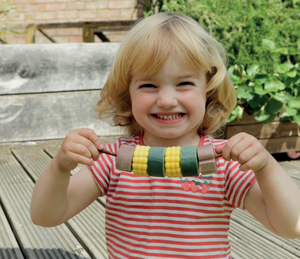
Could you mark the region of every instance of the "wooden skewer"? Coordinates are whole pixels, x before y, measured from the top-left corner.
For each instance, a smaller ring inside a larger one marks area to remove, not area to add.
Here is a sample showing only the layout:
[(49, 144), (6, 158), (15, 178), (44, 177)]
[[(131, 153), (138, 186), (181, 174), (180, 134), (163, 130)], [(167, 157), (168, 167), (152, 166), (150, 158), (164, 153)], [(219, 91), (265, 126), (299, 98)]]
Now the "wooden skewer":
[(97, 150), (101, 153), (103, 153), (108, 154), (113, 156), (117, 156), (117, 153), (112, 152), (107, 150)]
[[(112, 152), (107, 150), (97, 150), (101, 153), (103, 153), (108, 154), (113, 156), (117, 156), (117, 153)], [(215, 155), (215, 158), (218, 158), (222, 156), (221, 152), (220, 154)]]
[(216, 154), (215, 157), (216, 158), (222, 157), (222, 154), (220, 153), (218, 154)]

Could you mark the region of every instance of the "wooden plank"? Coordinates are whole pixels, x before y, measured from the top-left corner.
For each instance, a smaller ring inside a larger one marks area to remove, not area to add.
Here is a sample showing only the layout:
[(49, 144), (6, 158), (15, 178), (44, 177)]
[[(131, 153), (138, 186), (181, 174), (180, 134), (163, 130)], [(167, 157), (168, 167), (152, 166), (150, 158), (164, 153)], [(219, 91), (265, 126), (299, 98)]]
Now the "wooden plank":
[(299, 257), (280, 247), (275, 244), (257, 233), (250, 230), (249, 229), (233, 220), (232, 220), (230, 224), (229, 239), (231, 244), (232, 250), (236, 256), (245, 259), (270, 258), (275, 259), (281, 259), (286, 258), (291, 259), (295, 259), (299, 258)]
[(26, 43), (28, 44), (35, 43), (35, 29), (37, 28), (33, 27), (30, 27), (32, 28), (27, 28), (26, 33)]
[[(66, 224), (85, 249), (93, 258), (102, 259), (107, 258), (106, 244), (105, 235), (105, 211), (103, 206), (97, 201), (93, 203), (80, 213), (67, 222)], [(34, 181), (36, 181), (39, 175), (49, 163), (52, 159), (40, 148), (30, 148), (26, 148), (14, 149), (12, 151), (13, 153), (29, 174), (33, 177)]]
[(87, 127), (93, 129), (97, 133), (103, 135), (119, 135), (123, 134), (122, 130), (118, 127), (111, 127), (106, 121), (97, 120), (92, 117), (94, 113), (93, 108), (96, 104), (99, 98), (99, 91), (81, 91), (79, 92), (63, 92), (44, 94), (32, 94), (22, 95), (0, 96), (0, 142), (19, 141), (30, 141), (50, 139), (57, 139), (64, 138), (68, 133), (77, 128)]
[(52, 23), (48, 23), (30, 24), (26, 27), (29, 29), (31, 28), (36, 29), (38, 28), (45, 29), (68, 28), (77, 28), (81, 27), (85, 24), (88, 24), (90, 27), (95, 28), (101, 28), (99, 29), (107, 28), (105, 29), (109, 31), (112, 30), (127, 30), (139, 20), (113, 20), (111, 21), (98, 21), (78, 22), (72, 22)]
[(106, 246), (105, 227), (105, 209), (97, 200), (88, 207), (71, 219), (66, 223), (72, 231), (75, 236), (85, 245), (85, 249), (91, 254), (93, 258), (98, 259), (104, 259), (108, 258), (107, 250)]
[(278, 163), (283, 167), (283, 168), (291, 177), (295, 179), (300, 180), (300, 160), (295, 160), (293, 161), (286, 161)]
[(19, 243), (26, 258), (32, 258), (36, 259), (41, 258), (70, 258), (74, 259), (82, 258), (86, 259), (90, 257), (81, 245), (65, 225), (51, 228), (44, 228), (36, 226), (32, 223), (29, 215), (31, 195), (33, 188), (33, 183), (13, 156), (8, 150), (0, 150), (0, 157), (5, 163), (0, 164), (0, 175), (1, 179), (0, 186), (0, 195), (3, 205), (11, 223)]
[[(96, 90), (101, 89), (106, 81), (111, 69), (115, 54), (119, 47), (120, 43), (96, 43), (94, 44), (49, 44), (37, 45), (33, 44), (23, 45), (0, 45), (0, 95), (27, 93), (36, 93), (79, 90)], [(32, 40), (32, 35), (27, 36)]]
[(271, 139), (273, 138), (267, 139), (259, 139), (259, 140), (266, 149), (271, 153), (281, 153), (295, 151), (299, 151), (300, 149), (300, 137), (289, 137), (285, 138), (277, 138)]
[(229, 138), (236, 134), (240, 132), (244, 132), (250, 134), (254, 136), (258, 139), (275, 138), (281, 138), (285, 137), (298, 136), (298, 125), (294, 123), (287, 122), (283, 123), (276, 122), (272, 122), (266, 125), (254, 123), (256, 124), (248, 124), (234, 125), (232, 126), (228, 125), (227, 128), (227, 138)]
[[(233, 125), (250, 124), (261, 124), (260, 122), (255, 119), (253, 115), (250, 115), (245, 112), (244, 111), (242, 118), (240, 119), (236, 119), (232, 121), (227, 125)], [(279, 113), (274, 119), (273, 121), (276, 122), (278, 122), (280, 118), (280, 115), (283, 113)]]
[(226, 130), (225, 138), (227, 139), (231, 137), (240, 132), (245, 132), (252, 135), (258, 139), (267, 150), (271, 153), (281, 153), (295, 151), (300, 151), (300, 136), (298, 135), (299, 127), (297, 124), (289, 122), (279, 122), (279, 116), (272, 122), (266, 125), (264, 125), (253, 118), (255, 117), (245, 114), (241, 120), (235, 120), (231, 122), (227, 125)]
[(22, 256), (21, 250), (13, 233), (8, 221), (2, 208), (1, 206), (0, 211), (0, 258), (3, 259), (24, 259), (23, 254)]
[[(38, 178), (40, 174), (41, 174), (51, 161), (51, 157), (42, 149), (39, 147), (22, 147), (24, 148), (12, 149), (12, 153), (15, 155), (18, 160), (27, 171), (27, 172), (35, 182)], [(78, 172), (82, 165), (78, 165), (75, 169), (71, 171), (72, 175)], [(51, 146), (50, 149), (52, 148)]]
[(233, 221), (238, 223), (242, 225), (251, 231), (252, 231), (268, 240), (276, 245), (300, 258), (300, 239), (288, 239), (282, 238), (274, 234), (268, 230), (254, 218), (246, 211), (243, 211), (239, 209), (236, 209), (233, 213), (231, 219)]

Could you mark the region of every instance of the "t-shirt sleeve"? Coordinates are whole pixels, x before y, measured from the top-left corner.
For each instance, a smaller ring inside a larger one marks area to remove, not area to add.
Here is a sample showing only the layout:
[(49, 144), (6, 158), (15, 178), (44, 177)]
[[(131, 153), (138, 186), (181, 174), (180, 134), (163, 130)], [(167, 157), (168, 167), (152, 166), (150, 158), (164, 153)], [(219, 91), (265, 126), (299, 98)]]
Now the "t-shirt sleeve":
[(230, 160), (227, 164), (226, 169), (226, 175), (225, 196), (226, 200), (234, 207), (236, 208), (245, 209), (244, 206), (244, 199), (247, 193), (247, 192), (255, 180), (256, 180), (254, 172), (252, 170), (246, 171), (241, 171), (239, 168), (240, 164), (236, 161), (235, 161)]
[[(114, 166), (114, 161), (115, 157), (103, 153), (99, 155), (99, 159), (95, 162), (93, 166), (89, 166), (89, 168), (94, 178), (102, 193), (102, 195), (106, 195), (107, 193), (110, 182), (111, 174), (112, 170)], [(115, 144), (110, 144), (106, 145), (107, 150), (114, 152), (117, 152), (118, 143), (113, 143)]]

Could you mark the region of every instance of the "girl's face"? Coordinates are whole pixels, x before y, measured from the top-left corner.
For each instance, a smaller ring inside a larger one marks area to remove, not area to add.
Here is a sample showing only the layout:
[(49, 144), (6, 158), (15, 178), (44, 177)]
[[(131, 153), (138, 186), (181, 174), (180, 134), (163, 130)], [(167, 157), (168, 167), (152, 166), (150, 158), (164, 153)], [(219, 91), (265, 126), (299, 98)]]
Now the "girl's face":
[(143, 140), (145, 145), (156, 146), (181, 146), (198, 145), (200, 137), (197, 133), (197, 129), (204, 116), (206, 99), (206, 74), (204, 69), (200, 70), (198, 74), (193, 74), (180, 64), (179, 58), (171, 54), (168, 59), (161, 69), (154, 74), (148, 77), (145, 76), (141, 73), (133, 74), (129, 89), (132, 103), (132, 111), (135, 119), (144, 130)]

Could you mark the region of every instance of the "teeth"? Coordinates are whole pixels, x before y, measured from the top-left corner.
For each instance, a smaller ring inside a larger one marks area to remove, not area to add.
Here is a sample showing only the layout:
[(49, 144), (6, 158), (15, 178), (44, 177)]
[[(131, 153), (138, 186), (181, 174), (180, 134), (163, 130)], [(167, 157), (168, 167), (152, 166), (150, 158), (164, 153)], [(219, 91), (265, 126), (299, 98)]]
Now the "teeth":
[(169, 116), (165, 115), (157, 115), (158, 118), (165, 120), (172, 120), (177, 119), (183, 116), (180, 114), (174, 114), (172, 115), (167, 115)]

